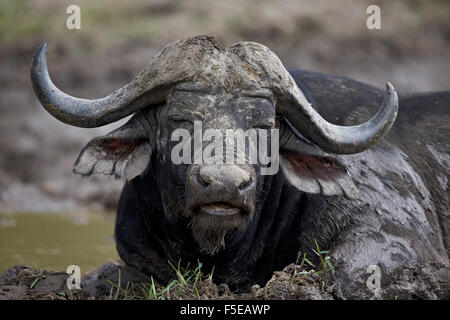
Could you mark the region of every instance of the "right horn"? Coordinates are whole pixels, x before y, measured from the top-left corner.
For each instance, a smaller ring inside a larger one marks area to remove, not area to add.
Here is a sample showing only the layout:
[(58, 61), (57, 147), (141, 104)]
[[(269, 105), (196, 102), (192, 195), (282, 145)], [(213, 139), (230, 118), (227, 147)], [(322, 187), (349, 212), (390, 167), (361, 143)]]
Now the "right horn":
[(352, 154), (364, 151), (375, 145), (391, 128), (396, 118), (398, 111), (398, 99), (396, 91), (389, 81), (386, 86), (386, 92), (383, 103), (375, 116), (368, 121), (362, 124), (354, 126), (340, 126), (332, 124), (324, 119), (314, 110), (301, 91), (296, 85), (290, 86), (289, 91), (290, 101), (280, 106), (280, 113), (287, 118), (292, 125), (307, 138), (323, 149), (324, 151), (336, 154)]

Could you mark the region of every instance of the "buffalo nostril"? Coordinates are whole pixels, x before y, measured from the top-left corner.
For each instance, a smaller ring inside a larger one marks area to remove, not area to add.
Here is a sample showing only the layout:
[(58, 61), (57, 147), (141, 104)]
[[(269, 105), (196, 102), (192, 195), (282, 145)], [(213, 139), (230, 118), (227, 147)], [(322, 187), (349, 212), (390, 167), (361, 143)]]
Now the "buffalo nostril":
[(197, 184), (203, 187), (207, 187), (209, 186), (209, 182), (208, 182), (204, 179), (200, 176), (202, 175), (197, 174), (196, 176), (195, 174), (195, 179)]
[(241, 190), (242, 191), (247, 189), (253, 185), (253, 180), (251, 176), (249, 180), (244, 182), (239, 185), (239, 190)]

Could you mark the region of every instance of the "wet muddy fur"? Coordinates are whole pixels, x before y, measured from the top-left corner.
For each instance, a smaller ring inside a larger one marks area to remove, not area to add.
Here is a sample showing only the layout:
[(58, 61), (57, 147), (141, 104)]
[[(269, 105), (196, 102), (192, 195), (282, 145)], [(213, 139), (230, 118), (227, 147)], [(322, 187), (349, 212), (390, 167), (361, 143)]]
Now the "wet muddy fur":
[[(125, 185), (119, 204), (115, 233), (118, 252), (124, 261), (163, 282), (175, 277), (166, 260), (195, 265), (198, 260), (202, 261), (207, 269), (215, 266), (214, 280), (228, 284), (234, 289), (247, 289), (253, 284), (265, 285), (275, 270), (280, 270), (296, 260), (298, 251), (310, 251), (316, 238), (322, 248), (336, 249), (337, 277), (347, 297), (367, 294), (365, 265), (378, 263), (386, 275), (385, 292), (393, 289), (394, 283), (399, 291), (408, 289), (399, 279), (405, 266), (432, 265), (431, 271), (448, 267), (448, 253), (444, 245), (448, 236), (448, 227), (445, 223), (449, 202), (445, 187), (436, 182), (436, 177), (448, 178), (448, 137), (450, 92), (425, 94), (400, 96), (400, 111), (396, 123), (381, 145), (374, 148), (375, 152), (366, 152), (345, 160), (358, 188), (362, 191), (357, 202), (335, 196), (312, 195), (300, 192), (288, 184), (281, 171), (275, 177), (266, 177), (260, 188), (256, 215), (245, 231), (236, 231), (226, 236), (225, 249), (212, 256), (200, 253), (188, 227), (189, 220), (178, 219), (176, 223), (170, 223), (165, 215), (154, 172), (151, 167), (146, 174), (133, 180)], [(333, 123), (349, 125), (367, 120), (377, 109), (383, 98), (383, 91), (349, 79), (305, 71), (290, 71), (299, 85), (323, 117)], [(425, 221), (408, 225), (397, 223), (405, 213), (414, 220), (415, 210), (424, 211)], [(374, 188), (367, 172), (372, 172), (386, 184), (385, 188)], [(405, 158), (411, 171), (399, 172), (394, 163)], [(392, 154), (392, 163), (384, 163), (377, 158), (379, 153)], [(400, 198), (413, 203), (410, 208), (396, 206), (395, 201)], [(436, 283), (424, 285), (432, 292), (442, 292), (440, 285)], [(365, 248), (365, 256), (351, 254), (358, 248)], [(443, 162), (429, 151), (437, 149), (443, 157)], [(391, 202), (381, 207), (379, 201), (391, 197)], [(394, 252), (397, 245), (402, 247), (401, 253)], [(380, 223), (381, 229), (374, 231)]]

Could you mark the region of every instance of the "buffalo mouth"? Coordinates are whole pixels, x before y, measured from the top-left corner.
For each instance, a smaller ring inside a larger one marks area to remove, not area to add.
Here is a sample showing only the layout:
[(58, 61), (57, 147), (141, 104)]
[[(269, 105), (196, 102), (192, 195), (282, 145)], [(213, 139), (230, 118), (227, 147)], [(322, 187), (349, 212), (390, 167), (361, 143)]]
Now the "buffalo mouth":
[(244, 209), (240, 207), (238, 207), (229, 203), (221, 202), (213, 202), (215, 203), (211, 203), (203, 205), (199, 208), (200, 212), (215, 216), (231, 216), (245, 213)]

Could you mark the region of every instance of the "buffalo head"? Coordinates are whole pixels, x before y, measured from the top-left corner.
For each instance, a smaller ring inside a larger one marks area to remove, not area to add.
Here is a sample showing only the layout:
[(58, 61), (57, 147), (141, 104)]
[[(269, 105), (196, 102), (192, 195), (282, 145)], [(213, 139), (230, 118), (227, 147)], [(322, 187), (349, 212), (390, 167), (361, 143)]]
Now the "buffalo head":
[[(268, 163), (222, 163), (197, 161), (174, 163), (173, 152), (180, 142), (173, 139), (176, 131), (180, 129), (195, 136), (183, 144), (195, 147), (196, 124), (201, 123), (204, 140), (210, 142), (201, 146), (200, 153), (204, 153), (214, 140), (205, 138), (206, 130), (211, 129), (224, 134), (228, 129), (255, 130), (260, 133), (278, 129), (281, 172), (291, 184), (303, 192), (354, 197), (358, 191), (343, 166), (327, 153), (348, 154), (361, 152), (371, 147), (387, 133), (395, 120), (398, 108), (397, 95), (392, 85), (388, 83), (385, 99), (377, 114), (368, 122), (355, 126), (336, 126), (324, 120), (310, 104), (276, 55), (265, 46), (252, 42), (240, 42), (226, 49), (210, 37), (200, 36), (173, 42), (160, 51), (144, 69), (128, 84), (106, 97), (95, 100), (80, 99), (67, 95), (54, 86), (49, 77), (46, 64), (46, 46), (42, 46), (34, 56), (31, 69), (31, 77), (34, 90), (44, 108), (57, 119), (71, 125), (81, 127), (96, 127), (111, 123), (134, 113), (133, 117), (123, 126), (107, 135), (93, 139), (82, 151), (74, 166), (74, 172), (83, 175), (98, 173), (120, 177), (123, 171), (128, 180), (139, 179), (147, 174), (154, 174), (158, 185), (148, 187), (159, 191), (164, 207), (164, 212), (169, 220), (187, 219), (194, 238), (202, 251), (212, 254), (224, 246), (225, 235), (230, 232), (244, 232), (254, 216), (258, 214), (259, 202), (263, 195), (264, 186), (272, 176), (261, 174), (261, 169), (274, 164)], [(249, 138), (243, 144), (252, 145), (256, 142)], [(197, 155), (193, 152), (186, 158), (195, 160)], [(274, 135), (266, 134), (270, 146)], [(232, 149), (233, 156), (239, 157), (239, 151)], [(279, 151), (271, 148), (273, 154)]]

